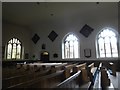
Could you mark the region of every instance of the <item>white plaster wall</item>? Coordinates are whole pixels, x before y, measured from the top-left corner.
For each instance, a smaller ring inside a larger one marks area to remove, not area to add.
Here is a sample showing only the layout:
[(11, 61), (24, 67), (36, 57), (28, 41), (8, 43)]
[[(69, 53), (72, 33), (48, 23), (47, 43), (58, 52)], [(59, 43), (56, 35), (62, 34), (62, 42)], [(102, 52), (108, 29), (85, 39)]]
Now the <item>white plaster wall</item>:
[[(96, 59), (96, 50), (95, 46), (96, 48), (95, 42), (96, 36), (100, 30), (106, 27), (110, 27), (116, 30), (117, 30), (117, 22), (116, 20), (106, 21), (104, 19), (104, 22), (86, 23), (89, 25), (94, 28), (94, 30), (90, 35), (88, 38), (84, 37), (83, 35), (79, 33), (79, 31), (84, 24), (79, 25), (75, 27), (67, 26), (69, 27), (65, 28), (61, 26), (62, 27), (57, 27), (53, 28), (47, 25), (47, 27), (41, 27), (43, 26), (35, 27), (34, 30), (33, 34), (36, 33), (40, 36), (40, 40), (36, 43), (38, 44), (31, 44), (33, 45), (34, 55), (35, 53), (38, 59), (40, 57), (40, 53), (42, 50), (41, 51), (41, 46), (43, 43), (46, 44), (46, 52), (47, 50), (50, 54), (50, 60), (60, 60), (62, 57), (62, 40), (65, 35), (70, 32), (72, 32), (78, 36), (80, 41), (80, 58), (83, 59), (87, 59), (84, 56), (84, 49), (89, 48), (91, 49), (92, 55), (90, 58), (91, 59)], [(53, 30), (58, 34), (58, 37), (56, 38), (54, 42), (51, 41), (51, 39), (50, 41), (48, 37), (49, 33)], [(53, 58), (53, 54), (55, 53), (58, 53), (59, 57), (56, 59)]]
[[(86, 59), (88, 58), (84, 57), (84, 49), (89, 48), (91, 49), (92, 55), (89, 59), (96, 59), (96, 41), (95, 43), (96, 36), (99, 32), (101, 30), (106, 27), (109, 27), (115, 29), (117, 32), (118, 30), (118, 9), (117, 5), (115, 6), (114, 6), (111, 8), (115, 10), (110, 11), (110, 8), (109, 8), (105, 10), (104, 9), (102, 10), (107, 12), (105, 13), (101, 13), (103, 12), (101, 11), (98, 12), (102, 14), (98, 15), (97, 12), (91, 12), (83, 17), (80, 17), (80, 15), (76, 15), (76, 17), (70, 18), (67, 19), (63, 18), (60, 20), (58, 22), (56, 18), (56, 20), (52, 20), (51, 18), (51, 22), (48, 22), (38, 23), (31, 27), (33, 31), (33, 34), (36, 33), (40, 36), (40, 39), (36, 45), (35, 44), (31, 44), (33, 45), (33, 53), (36, 54), (36, 58), (40, 58), (41, 46), (44, 42), (46, 45), (46, 52), (47, 50), (50, 54), (50, 60), (61, 60), (62, 58), (62, 40), (65, 35), (70, 32), (72, 32), (78, 36), (80, 41), (80, 59), (78, 60)], [(94, 31), (92, 32), (88, 38), (84, 37), (83, 35), (79, 33), (80, 29), (86, 24), (87, 24), (93, 28), (94, 28)], [(54, 42), (50, 41), (48, 37), (49, 34), (53, 29), (58, 35)], [(58, 53), (58, 58), (53, 58), (53, 54), (56, 53)]]
[[(115, 29), (117, 32), (118, 30), (118, 8), (117, 4), (113, 4), (113, 7), (112, 7), (105, 9), (103, 8), (102, 10), (98, 8), (102, 8), (102, 3), (101, 6), (98, 6), (95, 11), (93, 10), (89, 12), (84, 12), (82, 15), (77, 12), (73, 13), (76, 15), (71, 18), (67, 13), (68, 16), (65, 15), (65, 17), (59, 19), (55, 17), (54, 16), (50, 18), (50, 21), (43, 21), (40, 23), (37, 22), (29, 27), (32, 31), (31, 32), (28, 28), (27, 30), (24, 28), (12, 25), (13, 24), (7, 24), (3, 25), (3, 45), (11, 38), (14, 36), (16, 36), (24, 43), (25, 51), (26, 53), (30, 53), (30, 57), (31, 59), (33, 54), (34, 55), (36, 56), (36, 59), (40, 59), (40, 53), (45, 50), (42, 50), (41, 47), (43, 43), (46, 44), (46, 48), (45, 51), (48, 51), (50, 54), (50, 60), (61, 60), (62, 58), (62, 40), (67, 33), (72, 32), (79, 38), (80, 42), (80, 58), (79, 60), (87, 59), (88, 58), (84, 57), (84, 49), (89, 48), (91, 49), (92, 55), (89, 59), (92, 60), (96, 59), (96, 44), (95, 39), (96, 41), (96, 36), (102, 28), (109, 27)], [(83, 35), (79, 33), (80, 29), (86, 24), (87, 24), (93, 28), (94, 30), (89, 36), (88, 38), (84, 37)], [(58, 36), (53, 43), (48, 37), (49, 34), (53, 29), (58, 35)], [(38, 44), (34, 44), (31, 40), (32, 37), (35, 33), (39, 35), (40, 36), (40, 40), (36, 43)], [(53, 58), (53, 54), (56, 53), (58, 53), (58, 58)], [(88, 9), (90, 9), (90, 5), (88, 8), (86, 6), (85, 10)], [(120, 50), (120, 44), (119, 45), (119, 52)], [(118, 41), (120, 42), (120, 40)], [(119, 56), (120, 58), (120, 55)]]

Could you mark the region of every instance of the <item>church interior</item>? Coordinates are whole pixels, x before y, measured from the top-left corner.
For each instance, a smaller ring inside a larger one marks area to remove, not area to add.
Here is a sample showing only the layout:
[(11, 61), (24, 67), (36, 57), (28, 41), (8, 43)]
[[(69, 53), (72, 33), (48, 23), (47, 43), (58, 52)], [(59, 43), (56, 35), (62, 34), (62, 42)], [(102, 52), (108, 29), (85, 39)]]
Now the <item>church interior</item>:
[(31, 88), (37, 88), (41, 89), (50, 88), (56, 89), (60, 88), (69, 89), (74, 89), (76, 88), (81, 89), (85, 89), (89, 90), (96, 89), (105, 90), (103, 89), (112, 90), (119, 90), (120, 88), (120, 36), (119, 21), (120, 11), (119, 13), (120, 4), (117, 2), (2, 2), (2, 89), (12, 89), (19, 88), (25, 90)]

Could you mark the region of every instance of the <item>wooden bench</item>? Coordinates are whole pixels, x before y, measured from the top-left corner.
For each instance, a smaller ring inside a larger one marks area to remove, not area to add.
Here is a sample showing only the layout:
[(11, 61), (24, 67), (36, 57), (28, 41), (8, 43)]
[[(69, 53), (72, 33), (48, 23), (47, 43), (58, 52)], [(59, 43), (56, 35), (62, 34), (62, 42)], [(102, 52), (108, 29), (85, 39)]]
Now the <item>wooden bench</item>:
[(4, 89), (5, 88), (6, 88), (13, 85), (27, 81), (31, 80), (31, 79), (40, 77), (41, 76), (46, 75), (50, 73), (50, 69), (49, 69), (39, 72), (30, 73), (22, 75), (15, 76), (8, 78), (3, 79), (2, 81), (3, 85), (2, 83)]
[(27, 74), (31, 72), (34, 72), (30, 70), (30, 66), (26, 64), (20, 65), (18, 65), (20, 64), (16, 65), (16, 67), (10, 68), (3, 68), (3, 78), (7, 78), (19, 75)]
[(86, 64), (84, 64), (86, 63), (74, 66), (74, 70), (75, 70), (73, 75), (72, 75), (56, 86), (58, 88), (81, 88), (81, 89), (85, 88), (89, 88), (91, 83), (90, 81), (89, 83), (89, 79), (87, 75), (87, 71), (85, 70)]
[[(7, 87), (10, 88), (50, 88), (55, 87), (59, 84), (65, 81), (66, 79), (66, 82), (69, 81), (69, 83), (73, 84), (74, 82), (75, 86), (75, 88), (76, 86), (77, 88), (79, 83), (79, 87), (80, 88), (85, 88), (89, 87), (90, 83), (90, 82), (83, 84), (85, 85), (80, 85), (80, 82), (82, 82), (82, 80), (84, 77), (88, 77), (87, 74), (87, 73), (86, 69), (82, 67), (82, 66), (76, 64), (73, 64), (69, 65), (65, 65), (65, 66), (63, 65), (51, 66), (50, 71), (52, 73), (47, 74), (43, 76), (44, 75), (39, 76), (41, 75), (37, 74), (32, 77), (32, 76), (31, 74), (30, 77), (28, 76), (26, 81), (23, 81), (16, 84), (12, 84)], [(73, 67), (78, 67), (79, 69), (76, 69), (79, 70), (75, 73), (73, 73)], [(82, 65), (85, 67), (85, 66), (83, 63)], [(79, 66), (81, 67), (83, 68), (80, 68), (79, 67)], [(76, 84), (77, 81), (78, 83), (78, 84)], [(30, 78), (31, 76), (31, 79), (28, 78)], [(17, 79), (16, 81), (18, 81)], [(23, 78), (24, 80), (24, 77)], [(73, 86), (74, 88), (74, 85)]]
[(110, 86), (110, 80), (108, 76), (107, 71), (104, 67), (102, 70), (101, 68), (101, 86), (103, 87)]
[(1, 78), (8, 78), (12, 76), (20, 75), (21, 73), (21, 75), (29, 72), (30, 71), (23, 69), (25, 68), (16, 69), (18, 68), (3, 68), (2, 71), (3, 69), (2, 75), (3, 77)]
[[(63, 65), (51, 66), (50, 70), (51, 69), (49, 72), (51, 73), (44, 75), (44, 74), (40, 76), (38, 73), (38, 76), (34, 75), (34, 77), (36, 77), (37, 78), (33, 78), (29, 79), (29, 75), (28, 78), (29, 80), (23, 81), (13, 85), (12, 83), (9, 87), (8, 85), (8, 89), (11, 88), (11, 89), (14, 88), (56, 88), (54, 87), (63, 88), (61, 87), (68, 88), (88, 88), (90, 87), (90, 83), (91, 83), (88, 79), (89, 79), (87, 75), (86, 65), (85, 64), (79, 65), (75, 64), (72, 64), (68, 65), (63, 66), (65, 65)], [(86, 83), (82, 84), (83, 81), (81, 81), (85, 79), (83, 78), (86, 77), (88, 78), (85, 80), (88, 80)], [(76, 66), (78, 71), (76, 73), (72, 73), (75, 71), (73, 70), (74, 66), (75, 68)], [(32, 75), (30, 75), (31, 76), (32, 78)], [(34, 73), (36, 73), (35, 71)]]
[(92, 64), (88, 65), (87, 69), (88, 71), (88, 75), (90, 78), (91, 83), (92, 81), (92, 85), (94, 83), (96, 75), (95, 74), (97, 70), (97, 67), (94, 66), (94, 63), (90, 63)]
[(110, 65), (109, 69), (110, 67), (111, 73), (112, 75), (116, 76), (116, 67), (114, 63), (110, 62), (109, 65)]
[(80, 81), (79, 83), (80, 77), (79, 78), (81, 71), (78, 71), (78, 72), (66, 79), (55, 87), (58, 88), (79, 88), (80, 86)]
[[(64, 80), (66, 76), (67, 76), (65, 72), (67, 72), (63, 70), (59, 70), (58, 68), (60, 68), (60, 66), (58, 66), (57, 65), (56, 70), (57, 68), (58, 70), (59, 71), (55, 70), (55, 66), (51, 66), (51, 69), (54, 69), (49, 71), (53, 73), (48, 73), (50, 74), (46, 75), (36, 78), (34, 78), (31, 80), (20, 83), (9, 87), (7, 88), (21, 88), (19, 87), (26, 88), (30, 88), (28, 87), (35, 88), (48, 88), (56, 86), (56, 84), (57, 84), (63, 80)], [(64, 70), (66, 70), (70, 69), (70, 66), (73, 67), (71, 66), (73, 65), (69, 65), (65, 66), (66, 69)]]
[(73, 72), (75, 73), (79, 70), (84, 69), (82, 68), (86, 68), (86, 63), (85, 63), (78, 65), (73, 68)]
[[(46, 68), (52, 67), (51, 66), (47, 64), (46, 66), (45, 63), (34, 63), (30, 64), (32, 63), (28, 64), (22, 64), (20, 63), (19, 65), (19, 63), (15, 66), (17, 67), (9, 68), (3, 68), (3, 72), (2, 76), (4, 76), (1, 78), (9, 78), (14, 76), (27, 74), (36, 72), (37, 71), (41, 71), (45, 69)], [(68, 64), (66, 63), (61, 64), (63, 63), (61, 63), (56, 64), (59, 66), (64, 65)], [(57, 63), (53, 63), (54, 65)], [(51, 63), (50, 63), (51, 65), (53, 64)]]
[(79, 65), (78, 65), (73, 68), (73, 71), (74, 73), (79, 71), (80, 69), (81, 71), (81, 77), (83, 78), (81, 78), (83, 82), (84, 83), (89, 82), (90, 78), (89, 80), (87, 69), (86, 71), (86, 63), (84, 63)]
[(114, 88), (109, 76), (109, 72), (107, 70), (103, 65), (101, 62), (98, 69), (99, 70), (98, 74), (97, 74), (93, 88), (94, 89), (98, 88), (97, 89), (99, 88), (100, 89), (110, 90), (108, 89), (113, 90), (114, 90)]
[[(76, 80), (80, 81), (82, 80), (76, 78), (80, 78), (77, 76), (79, 76), (81, 71), (79, 71), (76, 73), (72, 75), (71, 74), (68, 78), (68, 74), (69, 73), (70, 75), (72, 67), (76, 65), (77, 64), (71, 64), (73, 65), (69, 65), (65, 66), (64, 70), (60, 70), (56, 71), (55, 72), (48, 75), (42, 76), (28, 81), (21, 83), (8, 87), (9, 88), (55, 88), (55, 87), (60, 85), (60, 83), (62, 83), (66, 81), (68, 81), (72, 82), (70, 81), (74, 82), (75, 81), (76, 83)], [(77, 83), (80, 84), (80, 82)], [(75, 83), (74, 83), (75, 85), (77, 84)], [(67, 74), (66, 72), (68, 72)], [(77, 87), (76, 85), (75, 87)], [(83, 71), (84, 73), (84, 70)]]
[(3, 79), (3, 88), (6, 88), (11, 86), (17, 84), (27, 81), (32, 80), (30, 79), (34, 79), (40, 77), (44, 75), (47, 75), (55, 72), (61, 69), (63, 69), (63, 67), (65, 64), (57, 66), (55, 66), (47, 67), (43, 66), (43, 70), (41, 71), (42, 70), (39, 71), (26, 74), (22, 75), (15, 76), (8, 78)]
[(77, 65), (78, 64), (69, 64), (71, 65), (66, 65), (64, 68), (65, 72), (64, 70), (65, 79), (69, 77), (73, 74), (74, 74), (73, 67)]
[(111, 79), (109, 71), (107, 69), (107, 73), (110, 80), (110, 85), (105, 87), (107, 88), (107, 90), (111, 89), (112, 90), (116, 90), (114, 86), (113, 87), (112, 79)]
[(18, 84), (8, 87), (8, 89), (11, 88), (49, 88), (58, 83), (61, 82), (63, 75), (64, 70), (60, 71), (58, 71), (54, 73), (48, 75), (42, 76), (38, 78), (37, 78), (24, 82)]

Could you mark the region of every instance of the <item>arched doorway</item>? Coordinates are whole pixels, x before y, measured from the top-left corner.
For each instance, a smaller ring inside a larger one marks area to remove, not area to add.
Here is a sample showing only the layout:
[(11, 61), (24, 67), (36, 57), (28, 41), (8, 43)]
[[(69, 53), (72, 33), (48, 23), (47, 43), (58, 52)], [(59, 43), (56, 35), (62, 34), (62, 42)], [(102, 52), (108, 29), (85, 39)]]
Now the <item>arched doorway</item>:
[(44, 51), (42, 52), (41, 53), (41, 60), (44, 62), (49, 62), (49, 52), (45, 51)]

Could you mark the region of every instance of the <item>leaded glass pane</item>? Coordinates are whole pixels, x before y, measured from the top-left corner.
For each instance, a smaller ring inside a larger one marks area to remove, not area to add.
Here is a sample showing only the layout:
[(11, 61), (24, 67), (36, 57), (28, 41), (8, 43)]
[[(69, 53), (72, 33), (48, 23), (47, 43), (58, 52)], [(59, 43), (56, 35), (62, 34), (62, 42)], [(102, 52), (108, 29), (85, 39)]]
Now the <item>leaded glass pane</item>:
[(100, 57), (105, 57), (105, 54), (100, 53)]
[(17, 43), (17, 39), (15, 39), (15, 43)]
[(12, 45), (10, 44), (8, 44), (7, 53), (7, 59), (11, 59), (11, 57)]
[(111, 51), (110, 44), (108, 43), (105, 44), (105, 49), (106, 53), (109, 53), (110, 55)]
[(13, 44), (12, 54), (12, 58), (15, 59), (16, 57), (16, 44)]
[(67, 36), (64, 43), (64, 50), (65, 48), (64, 52), (65, 56), (64, 54), (64, 58), (78, 58), (79, 57), (78, 54), (78, 50), (79, 52), (78, 47), (78, 41), (77, 37), (72, 34), (71, 34)]
[(7, 59), (20, 59), (21, 57), (21, 52), (22, 46), (21, 48), (21, 43), (18, 39), (14, 38), (12, 38), (9, 42), (8, 40), (7, 51)]
[(15, 38), (13, 38), (13, 43), (15, 43)]
[(113, 56), (114, 57), (118, 57), (118, 53), (113, 53), (112, 57)]
[(116, 36), (114, 32), (110, 31), (109, 30), (109, 35), (110, 37), (113, 36), (115, 37)]
[(102, 38), (100, 38), (98, 42), (99, 44), (99, 49), (100, 53), (105, 53), (104, 48), (104, 39)]
[(106, 36), (105, 39), (105, 43), (110, 43), (110, 40), (108, 36)]
[(111, 29), (107, 28), (103, 30), (98, 36), (98, 45), (99, 53), (99, 57), (118, 57), (117, 41), (116, 35)]
[(17, 59), (20, 59), (21, 49), (20, 43), (17, 47)]
[(78, 42), (76, 40), (74, 43), (74, 54), (75, 58), (79, 58), (78, 55), (79, 57), (78, 52), (79, 52), (78, 49), (79, 51), (78, 46)]
[(111, 57), (111, 54), (110, 53), (106, 53), (106, 57)]
[(11, 43), (13, 43), (12, 38), (10, 42)]

